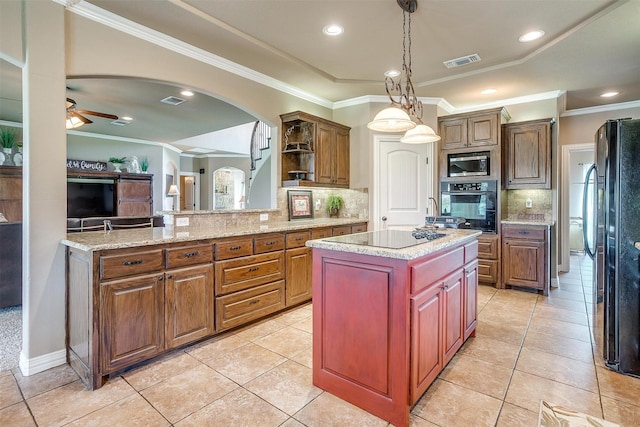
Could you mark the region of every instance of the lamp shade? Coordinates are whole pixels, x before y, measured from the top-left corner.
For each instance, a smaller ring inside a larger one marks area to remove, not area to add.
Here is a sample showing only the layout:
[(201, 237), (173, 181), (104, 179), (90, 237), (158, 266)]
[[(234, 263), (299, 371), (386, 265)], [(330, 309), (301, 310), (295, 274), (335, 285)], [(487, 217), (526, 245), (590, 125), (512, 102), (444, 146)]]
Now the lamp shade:
[(423, 124), (418, 124), (415, 128), (408, 130), (405, 134), (400, 140), (400, 142), (410, 144), (432, 143), (438, 141), (442, 138), (436, 134), (432, 128)]
[(84, 124), (82, 120), (75, 116), (72, 116), (68, 115), (65, 123), (66, 129), (74, 129), (79, 127), (83, 125)]
[(177, 185), (173, 184), (171, 184), (167, 194), (169, 196), (175, 196), (179, 195), (179, 191)]
[(416, 124), (412, 121), (407, 113), (401, 109), (396, 107), (388, 107), (378, 113), (374, 118), (374, 120), (367, 124), (368, 128), (374, 131), (385, 132), (403, 132), (416, 127)]

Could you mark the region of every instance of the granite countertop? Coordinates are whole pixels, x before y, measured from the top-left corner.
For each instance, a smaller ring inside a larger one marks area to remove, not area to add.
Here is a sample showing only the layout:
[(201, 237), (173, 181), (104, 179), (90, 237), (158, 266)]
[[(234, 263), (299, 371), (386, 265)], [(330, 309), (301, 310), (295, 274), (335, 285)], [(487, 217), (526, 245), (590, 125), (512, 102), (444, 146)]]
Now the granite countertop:
[(501, 220), (501, 224), (525, 225), (534, 225), (551, 227), (555, 225), (555, 220), (539, 220), (519, 219), (504, 219), (506, 220)]
[(193, 241), (278, 232), (284, 232), (323, 227), (333, 227), (368, 222), (368, 219), (358, 218), (325, 218), (321, 219), (274, 222), (266, 222), (261, 224), (229, 226), (224, 228), (202, 227), (175, 227), (171, 226), (122, 230), (75, 233), (68, 233), (66, 238), (60, 242), (64, 245), (81, 250), (90, 251), (126, 248), (158, 244)]
[[(332, 238), (307, 241), (306, 246), (314, 248), (324, 249), (390, 258), (402, 259), (409, 260), (418, 258), (453, 246), (472, 241), (482, 234), (480, 230), (448, 229), (438, 229), (437, 232), (446, 236), (431, 241), (427, 240), (416, 245), (399, 249), (358, 244), (354, 244), (330, 241)], [(402, 231), (410, 231), (414, 228), (410, 228)], [(377, 232), (367, 232), (368, 235)]]

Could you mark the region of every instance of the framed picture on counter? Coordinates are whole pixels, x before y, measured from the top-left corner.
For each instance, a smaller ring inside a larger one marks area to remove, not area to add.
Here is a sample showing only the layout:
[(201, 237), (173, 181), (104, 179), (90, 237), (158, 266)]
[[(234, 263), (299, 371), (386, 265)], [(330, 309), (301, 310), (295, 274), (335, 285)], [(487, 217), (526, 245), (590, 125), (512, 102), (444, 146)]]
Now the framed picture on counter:
[(313, 218), (313, 210), (312, 193), (311, 191), (295, 190), (288, 190), (289, 212), (289, 220), (300, 219), (304, 219)]

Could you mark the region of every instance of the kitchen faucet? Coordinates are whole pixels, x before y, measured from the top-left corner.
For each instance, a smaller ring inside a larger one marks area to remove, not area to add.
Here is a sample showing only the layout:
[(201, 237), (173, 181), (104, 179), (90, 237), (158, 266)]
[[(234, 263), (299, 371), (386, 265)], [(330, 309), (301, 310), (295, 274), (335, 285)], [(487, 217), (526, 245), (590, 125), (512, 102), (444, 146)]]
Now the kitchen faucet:
[(431, 225), (433, 227), (435, 227), (438, 214), (439, 214), (439, 209), (438, 204), (435, 198), (431, 197), (428, 197), (428, 199), (432, 201), (435, 207), (435, 211), (433, 215), (433, 221)]

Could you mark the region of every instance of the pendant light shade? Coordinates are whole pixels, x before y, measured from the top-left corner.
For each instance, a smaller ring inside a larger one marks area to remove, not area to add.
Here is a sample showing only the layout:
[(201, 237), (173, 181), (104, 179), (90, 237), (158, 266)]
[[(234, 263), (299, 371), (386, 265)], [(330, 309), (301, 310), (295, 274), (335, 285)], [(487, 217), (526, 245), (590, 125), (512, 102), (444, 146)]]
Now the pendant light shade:
[(406, 112), (399, 108), (391, 106), (381, 111), (374, 117), (374, 120), (367, 124), (368, 128), (374, 131), (385, 132), (403, 132), (416, 127), (416, 124), (414, 123)]
[(432, 128), (428, 126), (423, 124), (418, 124), (415, 128), (408, 130), (405, 134), (400, 140), (400, 142), (410, 144), (432, 143), (438, 141), (442, 138), (436, 134)]

